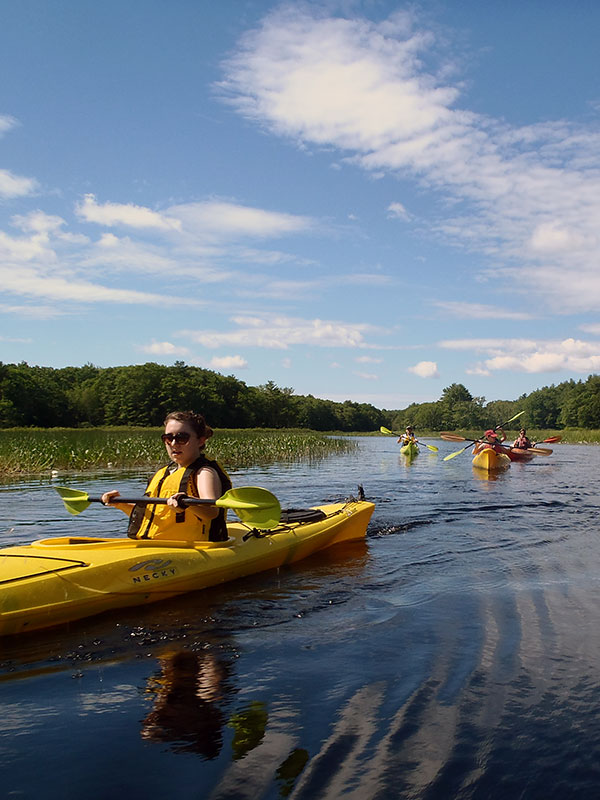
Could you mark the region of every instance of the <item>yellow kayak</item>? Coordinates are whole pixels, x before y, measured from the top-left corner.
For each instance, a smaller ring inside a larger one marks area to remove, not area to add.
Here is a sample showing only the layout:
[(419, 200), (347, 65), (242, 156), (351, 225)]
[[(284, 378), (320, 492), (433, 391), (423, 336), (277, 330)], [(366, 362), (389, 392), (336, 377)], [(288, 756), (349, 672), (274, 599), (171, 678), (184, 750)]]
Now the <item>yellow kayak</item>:
[(486, 447), (478, 453), (474, 455), (472, 463), (474, 467), (488, 471), (501, 470), (510, 466), (511, 461), (508, 455), (504, 453), (497, 453), (492, 447)]
[(409, 441), (406, 445), (401, 446), (400, 450), (401, 454), (407, 456), (407, 458), (411, 459), (418, 455), (419, 451), (418, 445), (414, 441)]
[(287, 520), (267, 532), (252, 531), (241, 522), (228, 523), (229, 539), (223, 542), (186, 542), (173, 540), (76, 537), (64, 537), (39, 540), (27, 545), (0, 549), (0, 635), (9, 635), (44, 628), (94, 615), (107, 610), (149, 603), (295, 562), (334, 544), (363, 538), (375, 505), (369, 502), (352, 500), (298, 512), (288, 512)]

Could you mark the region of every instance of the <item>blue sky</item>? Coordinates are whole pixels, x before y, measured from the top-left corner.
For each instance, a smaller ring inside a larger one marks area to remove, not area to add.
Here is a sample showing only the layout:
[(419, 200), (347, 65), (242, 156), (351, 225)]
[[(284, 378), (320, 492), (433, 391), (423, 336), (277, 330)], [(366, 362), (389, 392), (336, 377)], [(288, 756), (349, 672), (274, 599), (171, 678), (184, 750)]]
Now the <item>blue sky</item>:
[(439, 398), (444, 387), (457, 381), (486, 400), (511, 399), (545, 385), (600, 372), (600, 101), (598, 44), (600, 3), (546, 1), (487, 3), (476, 0), (413, 3), (371, 2), (276, 3), (263, 0), (102, 0), (21, 0), (4, 6), (0, 36), (0, 360), (50, 366), (185, 362), (233, 375), (253, 386), (272, 380), (301, 394), (369, 402), (389, 410)]

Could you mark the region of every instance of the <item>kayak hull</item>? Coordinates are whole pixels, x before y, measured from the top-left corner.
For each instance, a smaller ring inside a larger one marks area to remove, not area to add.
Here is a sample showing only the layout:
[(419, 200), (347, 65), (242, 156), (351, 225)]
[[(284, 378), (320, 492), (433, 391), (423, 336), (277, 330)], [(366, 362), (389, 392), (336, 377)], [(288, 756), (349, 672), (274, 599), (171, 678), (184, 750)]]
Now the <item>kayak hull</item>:
[(410, 442), (400, 447), (400, 453), (408, 458), (413, 458), (418, 455), (419, 451), (418, 445), (414, 442)]
[(506, 452), (511, 461), (527, 462), (532, 460), (536, 455), (525, 449), (515, 448), (511, 448)]
[(323, 513), (320, 520), (283, 524), (264, 535), (247, 537), (249, 529), (239, 522), (228, 524), (229, 539), (224, 542), (189, 542), (170, 540), (137, 540), (117, 538), (66, 537), (39, 540), (28, 545), (0, 549), (0, 635), (11, 635), (69, 622), (109, 610), (151, 603), (187, 592), (202, 589), (262, 571), (293, 563), (335, 544), (364, 538), (375, 505), (362, 500), (316, 507)]
[(488, 471), (496, 471), (505, 469), (510, 466), (511, 461), (508, 455), (504, 453), (498, 453), (492, 448), (486, 447), (473, 456), (473, 467)]

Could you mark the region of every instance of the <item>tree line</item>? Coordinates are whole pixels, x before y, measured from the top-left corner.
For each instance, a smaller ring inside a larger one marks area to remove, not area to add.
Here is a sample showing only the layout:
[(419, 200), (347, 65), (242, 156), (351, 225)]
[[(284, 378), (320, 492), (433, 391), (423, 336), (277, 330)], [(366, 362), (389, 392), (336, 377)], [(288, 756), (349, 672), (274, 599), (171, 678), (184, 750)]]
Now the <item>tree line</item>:
[(391, 425), (397, 429), (411, 423), (418, 429), (434, 431), (448, 430), (483, 429), (497, 425), (509, 419), (521, 411), (525, 412), (522, 417), (528, 428), (558, 430), (573, 428), (600, 429), (600, 375), (591, 375), (584, 381), (569, 380), (557, 385), (547, 386), (523, 395), (513, 401), (497, 400), (486, 403), (484, 397), (475, 397), (461, 384), (453, 384), (443, 390), (442, 397), (436, 402), (414, 404), (401, 411), (391, 413)]
[(497, 400), (486, 403), (485, 398), (473, 396), (464, 385), (455, 383), (445, 388), (439, 401), (411, 405), (401, 410), (381, 410), (370, 404), (349, 401), (337, 402), (294, 394), (294, 389), (278, 386), (272, 381), (254, 388), (233, 377), (179, 362), (171, 366), (148, 364), (102, 368), (90, 364), (80, 367), (52, 368), (0, 362), (0, 427), (161, 426), (167, 413), (176, 409), (194, 409), (202, 412), (211, 426), (225, 428), (307, 428), (323, 431), (365, 432), (378, 430), (382, 426), (401, 431), (409, 424), (422, 431), (482, 429), (499, 424), (523, 410), (528, 428), (561, 429), (568, 427), (600, 429), (600, 375), (591, 375), (584, 381), (568, 381), (539, 389), (514, 401)]
[(26, 363), (4, 364), (0, 362), (0, 427), (43, 427), (161, 426), (169, 411), (190, 409), (202, 412), (211, 427), (230, 428), (307, 428), (315, 430), (372, 431), (385, 424), (387, 418), (382, 411), (369, 404), (347, 401), (339, 403), (309, 396), (296, 396), (291, 388), (279, 387), (272, 381), (257, 387), (249, 386), (234, 377), (178, 362), (171, 366), (148, 363), (140, 365), (101, 368), (91, 365), (56, 369), (47, 367), (31, 366)]

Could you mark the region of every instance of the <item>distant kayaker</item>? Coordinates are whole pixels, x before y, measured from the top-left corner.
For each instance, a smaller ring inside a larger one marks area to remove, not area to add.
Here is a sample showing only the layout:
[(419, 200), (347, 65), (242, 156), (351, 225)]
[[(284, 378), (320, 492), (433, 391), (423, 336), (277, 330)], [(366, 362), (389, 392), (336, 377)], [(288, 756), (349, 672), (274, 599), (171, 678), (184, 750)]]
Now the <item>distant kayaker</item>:
[(416, 442), (416, 438), (413, 426), (409, 425), (405, 428), (405, 432), (398, 438), (397, 444), (405, 445), (411, 442)]
[(526, 434), (526, 429), (522, 428), (519, 433), (519, 436), (515, 440), (512, 446), (513, 448), (524, 449), (528, 449), (534, 447), (535, 443), (530, 441)]
[(166, 505), (136, 505), (117, 502), (120, 492), (116, 490), (105, 492), (102, 496), (102, 503), (113, 505), (130, 516), (128, 535), (132, 538), (165, 538), (192, 541), (200, 540), (223, 541), (227, 539), (226, 510), (210, 505), (196, 505), (183, 508), (178, 503), (182, 497), (189, 496), (204, 499), (217, 499), (233, 486), (228, 476), (216, 461), (206, 457), (203, 452), (206, 442), (214, 433), (202, 415), (191, 411), (169, 413), (165, 420), (165, 432), (161, 435), (171, 462), (160, 470), (149, 480), (146, 496), (168, 498)]
[[(473, 453), (476, 454), (487, 447), (490, 447), (499, 453), (505, 452), (504, 448), (500, 445), (506, 440), (506, 435), (502, 428), (499, 426), (496, 430), (490, 429), (486, 430), (481, 440), (476, 443)], [(496, 431), (500, 431), (502, 436), (500, 437)]]

